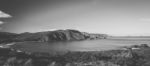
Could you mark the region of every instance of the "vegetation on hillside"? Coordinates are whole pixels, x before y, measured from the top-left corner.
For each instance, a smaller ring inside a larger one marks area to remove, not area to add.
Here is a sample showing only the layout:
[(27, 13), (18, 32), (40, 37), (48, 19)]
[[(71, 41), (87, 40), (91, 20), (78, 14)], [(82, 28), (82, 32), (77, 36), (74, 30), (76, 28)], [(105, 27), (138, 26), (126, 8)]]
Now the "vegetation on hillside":
[(29, 32), (25, 33), (17, 34), (4, 32), (0, 32), (0, 37), (1, 35), (0, 40), (0, 44), (2, 43), (17, 42), (32, 41), (48, 42), (55, 41), (70, 41), (79, 40), (94, 39), (106, 39), (107, 35), (105, 34), (94, 34), (83, 32), (81, 32), (77, 30), (66, 29), (68, 30), (64, 30), (48, 31), (43, 32), (31, 33), (27, 33)]

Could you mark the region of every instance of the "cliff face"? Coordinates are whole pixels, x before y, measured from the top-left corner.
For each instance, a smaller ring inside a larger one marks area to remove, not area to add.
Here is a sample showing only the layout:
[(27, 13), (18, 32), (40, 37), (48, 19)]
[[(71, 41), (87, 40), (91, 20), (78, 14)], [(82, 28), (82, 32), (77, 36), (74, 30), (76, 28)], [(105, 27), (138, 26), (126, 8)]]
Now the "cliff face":
[(77, 31), (78, 30), (73, 30), (67, 29), (69, 30), (63, 30), (49, 31), (43, 32), (31, 33), (27, 33), (15, 34), (15, 36), (13, 36), (11, 35), (13, 34), (8, 33), (8, 35), (2, 38), (0, 38), (0, 39), (7, 38), (11, 36), (12, 36), (11, 39), (14, 41), (39, 41), (43, 42), (56, 41), (69, 41), (78, 40), (93, 39), (104, 39), (108, 36), (104, 34), (91, 34), (83, 32)]
[(82, 33), (86, 39), (106, 39), (108, 35), (104, 34), (96, 34), (83, 32)]
[(49, 32), (45, 32), (45, 34), (43, 34), (42, 38), (41, 36), (41, 41), (63, 41), (76, 40), (82, 40), (86, 39), (84, 35), (80, 32), (75, 30), (56, 30), (58, 31)]

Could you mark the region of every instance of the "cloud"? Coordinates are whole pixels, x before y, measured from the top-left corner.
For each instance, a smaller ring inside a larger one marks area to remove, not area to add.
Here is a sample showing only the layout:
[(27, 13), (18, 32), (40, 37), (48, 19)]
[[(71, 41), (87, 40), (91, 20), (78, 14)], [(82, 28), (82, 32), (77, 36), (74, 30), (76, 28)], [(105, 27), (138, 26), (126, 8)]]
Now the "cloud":
[(3, 21), (0, 21), (0, 25), (4, 23)]
[(4, 11), (0, 11), (0, 18), (8, 18), (12, 17), (12, 16), (8, 14), (3, 12)]
[[(2, 21), (0, 21), (0, 25), (1, 25), (5, 22)], [(2, 30), (2, 27), (0, 27), (0, 30)]]
[(143, 21), (150, 22), (150, 18), (141, 18), (140, 21)]
[[(12, 17), (12, 16), (0, 10), (0, 18), (8, 18)], [(4, 22), (2, 21), (0, 21), (0, 25), (4, 24)], [(3, 27), (0, 27), (0, 31), (2, 28)]]

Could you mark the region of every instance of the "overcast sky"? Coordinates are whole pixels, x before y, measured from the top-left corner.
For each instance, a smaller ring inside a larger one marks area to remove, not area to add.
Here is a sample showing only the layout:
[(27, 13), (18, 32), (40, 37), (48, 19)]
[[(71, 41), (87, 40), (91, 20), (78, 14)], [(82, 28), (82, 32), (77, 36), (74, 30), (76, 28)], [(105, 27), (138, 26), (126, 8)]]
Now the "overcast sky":
[(0, 31), (12, 32), (16, 33), (29, 32), (35, 32), (51, 30), (60, 29), (76, 29), (82, 31), (94, 33), (104, 33), (112, 35), (150, 35), (150, 0), (0, 0), (0, 12), (1, 14), (3, 12), (8, 16), (4, 18), (2, 18), (0, 13), (0, 16)]

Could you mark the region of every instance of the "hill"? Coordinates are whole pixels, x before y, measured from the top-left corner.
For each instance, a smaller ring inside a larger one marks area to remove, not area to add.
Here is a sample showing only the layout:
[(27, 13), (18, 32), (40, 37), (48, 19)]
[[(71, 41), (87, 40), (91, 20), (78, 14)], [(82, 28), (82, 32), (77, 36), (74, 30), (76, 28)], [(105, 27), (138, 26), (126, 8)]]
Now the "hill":
[(79, 40), (94, 39), (104, 39), (108, 36), (105, 34), (94, 34), (83, 32), (81, 32), (77, 30), (66, 29), (68, 30), (63, 30), (49, 31), (42, 32), (32, 33), (27, 33), (29, 32), (18, 34), (4, 32), (0, 32), (0, 36), (4, 36), (0, 38), (1, 42), (0, 40), (0, 43), (7, 42), (16, 42), (31, 41), (35, 41), (44, 42), (59, 41), (70, 41)]
[(5, 32), (0, 32), (0, 43), (4, 43), (16, 41), (13, 39), (18, 36), (16, 35), (18, 34)]

